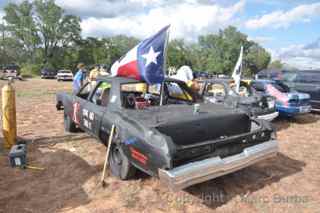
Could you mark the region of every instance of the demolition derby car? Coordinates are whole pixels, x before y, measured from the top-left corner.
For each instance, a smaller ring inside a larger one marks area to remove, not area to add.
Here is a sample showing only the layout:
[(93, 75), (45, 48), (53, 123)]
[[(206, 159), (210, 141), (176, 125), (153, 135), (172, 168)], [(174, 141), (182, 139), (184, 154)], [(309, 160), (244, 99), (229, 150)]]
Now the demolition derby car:
[(232, 80), (228, 79), (207, 79), (205, 80), (200, 80), (198, 83), (200, 87), (199, 94), (203, 102), (207, 103), (222, 104), (236, 108), (242, 109), (250, 116), (270, 121), (277, 117), (278, 113), (275, 107), (275, 98), (269, 95), (265, 94), (258, 94), (253, 91), (251, 87), (247, 83), (242, 81), (240, 85), (240, 90), (238, 94), (233, 87)]
[(65, 93), (57, 93), (57, 110), (64, 110), (64, 130), (74, 132), (78, 127), (93, 136), (106, 145), (113, 123), (117, 128), (111, 144), (109, 159), (109, 165), (112, 174), (124, 180), (133, 176), (136, 168), (152, 176), (156, 176), (169, 187), (175, 190), (181, 189), (197, 183), (203, 182), (243, 168), (270, 157), (276, 155), (278, 147), (274, 131), (269, 122), (262, 120), (251, 119), (248, 115), (237, 109), (227, 108), (222, 105), (206, 104), (196, 104), (192, 93), (184, 82), (172, 79), (166, 79), (163, 85), (148, 85), (143, 82), (132, 79), (117, 77), (113, 78), (105, 77), (99, 77), (96, 85), (93, 89), (90, 84), (85, 84), (77, 95), (72, 95)]
[(310, 95), (306, 93), (301, 93), (293, 90), (280, 81), (264, 80), (255, 80), (251, 82), (252, 87), (259, 93), (271, 95), (276, 98), (276, 108), (281, 116), (292, 117), (308, 113), (311, 111)]

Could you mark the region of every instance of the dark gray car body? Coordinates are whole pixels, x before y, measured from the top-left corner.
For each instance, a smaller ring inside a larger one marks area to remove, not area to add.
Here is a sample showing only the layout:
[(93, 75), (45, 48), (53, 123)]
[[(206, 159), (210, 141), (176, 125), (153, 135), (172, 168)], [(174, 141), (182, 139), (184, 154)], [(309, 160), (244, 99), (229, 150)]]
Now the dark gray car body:
[[(79, 127), (105, 144), (111, 129), (112, 124), (115, 124), (123, 151), (133, 165), (137, 168), (152, 176), (158, 176), (173, 188), (181, 188), (216, 177), (219, 173), (226, 174), (228, 170), (223, 173), (215, 171), (205, 177), (194, 177), (195, 174), (200, 175), (198, 169), (205, 168), (207, 173), (213, 167), (212, 163), (216, 165), (218, 160), (238, 155), (243, 157), (249, 153), (256, 160), (246, 160), (244, 164), (236, 165), (237, 170), (276, 153), (277, 147), (273, 137), (274, 132), (269, 123), (261, 120), (252, 120), (244, 113), (235, 109), (228, 109), (221, 105), (201, 104), (199, 113), (194, 113), (193, 101), (177, 104), (170, 104), (162, 106), (151, 106), (141, 110), (124, 108), (125, 94), (121, 94), (121, 84), (136, 83), (140, 82), (133, 79), (100, 77), (97, 82), (106, 82), (111, 85), (108, 105), (104, 107), (93, 104), (90, 100), (94, 92), (94, 88), (85, 99), (78, 96), (62, 93), (57, 93), (57, 110), (64, 110), (64, 115), (72, 117), (77, 116)], [(187, 89), (185, 83), (171, 79), (166, 79), (166, 83), (175, 82)], [(198, 162), (208, 167), (195, 166)], [(258, 150), (264, 154), (251, 154)], [(248, 148), (253, 148), (252, 152), (244, 151)], [(206, 162), (211, 158), (210, 165)], [(263, 150), (256, 148), (262, 146)], [(229, 172), (236, 171), (231, 168)], [(186, 176), (189, 171), (193, 173)], [(185, 180), (181, 181), (183, 176)]]

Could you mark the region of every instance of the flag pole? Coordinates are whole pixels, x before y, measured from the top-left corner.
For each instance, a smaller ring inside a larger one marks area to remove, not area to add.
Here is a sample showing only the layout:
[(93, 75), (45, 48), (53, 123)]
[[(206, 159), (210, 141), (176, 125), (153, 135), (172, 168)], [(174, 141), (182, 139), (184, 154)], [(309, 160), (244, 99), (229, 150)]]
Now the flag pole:
[[(166, 67), (167, 57), (167, 49), (169, 37), (169, 34), (170, 28), (168, 28), (167, 32), (165, 45), (164, 48), (164, 56), (163, 71), (165, 75), (166, 78), (166, 69), (167, 65)], [(163, 98), (164, 90), (164, 86), (165, 78), (164, 80), (161, 84), (160, 93), (160, 106), (164, 105), (163, 104)]]

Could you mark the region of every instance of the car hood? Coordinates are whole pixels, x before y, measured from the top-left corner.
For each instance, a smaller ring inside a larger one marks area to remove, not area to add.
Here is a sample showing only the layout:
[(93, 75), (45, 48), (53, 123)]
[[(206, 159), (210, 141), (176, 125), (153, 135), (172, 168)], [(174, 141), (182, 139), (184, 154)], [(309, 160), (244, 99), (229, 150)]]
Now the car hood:
[(306, 93), (292, 92), (288, 93), (285, 93), (287, 96), (289, 100), (296, 99), (302, 100), (303, 99), (310, 99), (310, 95)]

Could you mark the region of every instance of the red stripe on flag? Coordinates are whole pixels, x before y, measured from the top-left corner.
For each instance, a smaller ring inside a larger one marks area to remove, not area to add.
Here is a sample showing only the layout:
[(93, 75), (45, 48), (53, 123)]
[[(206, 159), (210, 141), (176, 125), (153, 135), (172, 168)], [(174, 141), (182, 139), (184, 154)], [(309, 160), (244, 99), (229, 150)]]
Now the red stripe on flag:
[(125, 77), (129, 78), (133, 78), (137, 80), (141, 80), (141, 77), (139, 72), (138, 65), (136, 60), (133, 61), (123, 65), (118, 68), (117, 76)]

